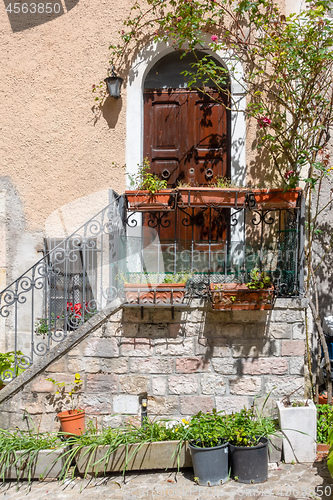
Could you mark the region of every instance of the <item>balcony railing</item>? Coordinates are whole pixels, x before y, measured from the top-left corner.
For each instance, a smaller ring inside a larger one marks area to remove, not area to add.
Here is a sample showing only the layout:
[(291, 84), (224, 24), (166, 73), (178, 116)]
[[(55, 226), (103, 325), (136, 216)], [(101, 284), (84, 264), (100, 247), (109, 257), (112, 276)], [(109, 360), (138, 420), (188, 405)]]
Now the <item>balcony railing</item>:
[[(273, 282), (276, 295), (286, 297), (298, 296), (303, 293), (303, 249), (304, 203), (300, 189), (285, 192), (281, 190), (266, 190), (194, 188), (182, 188), (167, 193), (162, 191), (153, 194), (140, 191), (128, 193), (126, 197), (126, 214), (124, 221), (127, 234), (127, 267), (122, 270), (124, 279), (135, 290), (146, 281), (154, 289), (154, 283), (172, 282), (172, 277), (180, 273), (187, 273), (186, 288), (186, 296), (209, 297), (209, 288), (211, 283), (246, 283), (251, 281), (251, 270), (256, 269), (267, 274)], [(144, 305), (141, 297), (147, 302), (147, 297), (137, 292), (136, 305)], [(131, 258), (132, 254), (141, 256), (140, 262), (136, 259)]]
[[(274, 286), (274, 295), (286, 297), (298, 296), (303, 293), (303, 247), (304, 205), (301, 191), (286, 192), (276, 191), (223, 190), (218, 193), (199, 188), (184, 188), (184, 190), (173, 191), (161, 203), (149, 194), (144, 194), (136, 208), (127, 197), (114, 194), (112, 203), (105, 208), (65, 240), (45, 239), (45, 256), (0, 294), (0, 318), (4, 325), (8, 351), (15, 351), (14, 361), (9, 368), (0, 374), (0, 380), (8, 382), (56, 345), (63, 341), (88, 319), (113, 301), (128, 307), (180, 307), (188, 305), (192, 298), (213, 299), (218, 305), (212, 292), (228, 283), (235, 284), (227, 289), (237, 290), (251, 279), (251, 270), (256, 269), (269, 275)], [(236, 307), (238, 300), (233, 291), (228, 298), (230, 308)], [(262, 309), (271, 304), (269, 296)]]

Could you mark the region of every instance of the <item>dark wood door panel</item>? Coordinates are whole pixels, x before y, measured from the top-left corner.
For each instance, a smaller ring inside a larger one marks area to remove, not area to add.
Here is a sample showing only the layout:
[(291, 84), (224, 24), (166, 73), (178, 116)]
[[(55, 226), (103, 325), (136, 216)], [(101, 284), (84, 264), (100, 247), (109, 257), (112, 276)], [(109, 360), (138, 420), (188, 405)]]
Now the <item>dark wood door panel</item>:
[(153, 172), (157, 173), (161, 178), (166, 178), (167, 161), (173, 162), (172, 171), (167, 179), (169, 187), (174, 187), (180, 181), (185, 183), (189, 182), (194, 184), (207, 185), (213, 181), (215, 176), (225, 176), (228, 172), (227, 150), (228, 146), (227, 133), (227, 113), (225, 107), (216, 101), (218, 94), (214, 92), (207, 96), (199, 92), (184, 89), (176, 90), (154, 90), (144, 91), (144, 156), (147, 156), (151, 163)]

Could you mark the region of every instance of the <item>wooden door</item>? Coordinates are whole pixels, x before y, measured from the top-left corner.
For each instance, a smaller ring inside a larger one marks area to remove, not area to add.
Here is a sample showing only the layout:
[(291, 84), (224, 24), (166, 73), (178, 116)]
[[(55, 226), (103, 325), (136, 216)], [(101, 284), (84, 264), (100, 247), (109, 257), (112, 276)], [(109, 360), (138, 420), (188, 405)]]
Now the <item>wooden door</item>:
[[(230, 126), (229, 113), (221, 100), (225, 98), (212, 89), (207, 96), (201, 92), (184, 89), (156, 89), (144, 91), (144, 157), (148, 157), (152, 171), (167, 181), (169, 187), (176, 187), (178, 182), (189, 183), (194, 186), (210, 185), (218, 176), (229, 176)], [(158, 216), (151, 214), (143, 214), (143, 224), (157, 229), (163, 250), (166, 267), (168, 250), (173, 241), (177, 242), (178, 251), (200, 251), (198, 269), (207, 266), (205, 255), (208, 245), (218, 251), (224, 248), (227, 235), (227, 226), (223, 219), (228, 217), (228, 210), (223, 210), (221, 214), (213, 209), (189, 208), (184, 212), (177, 210), (176, 212), (162, 213)]]
[(229, 175), (228, 161), (229, 153), (228, 112), (221, 101), (224, 97), (213, 90), (207, 95), (200, 92), (183, 89), (161, 89), (159, 90), (145, 90), (144, 95), (144, 157), (148, 157), (151, 165), (151, 170), (167, 181), (169, 187), (176, 187), (178, 181), (202, 186), (210, 184), (217, 176), (225, 176)]

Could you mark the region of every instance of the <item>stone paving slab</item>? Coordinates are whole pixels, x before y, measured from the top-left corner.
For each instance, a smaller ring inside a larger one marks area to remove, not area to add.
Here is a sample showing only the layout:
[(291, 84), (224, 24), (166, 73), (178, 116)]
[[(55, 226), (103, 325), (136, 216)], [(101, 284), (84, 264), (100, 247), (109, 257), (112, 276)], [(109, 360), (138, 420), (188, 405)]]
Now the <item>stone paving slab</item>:
[(224, 485), (208, 488), (196, 485), (193, 480), (193, 469), (184, 469), (178, 473), (174, 472), (156, 471), (152, 473), (142, 472), (131, 472), (126, 474), (125, 481), (121, 473), (106, 477), (84, 479), (80, 478), (68, 479), (62, 483), (55, 480), (35, 481), (30, 485), (26, 482), (22, 482), (18, 487), (16, 482), (7, 482), (0, 486), (0, 498), (4, 500), (38, 500), (46, 500), (50, 499), (61, 500), (77, 499), (82, 500), (109, 500), (158, 499), (197, 500), (212, 499), (235, 500), (249, 499), (256, 500), (333, 500), (333, 481), (327, 469), (325, 461), (312, 464), (281, 464), (269, 471), (269, 477), (267, 482), (255, 485), (244, 485), (232, 480)]

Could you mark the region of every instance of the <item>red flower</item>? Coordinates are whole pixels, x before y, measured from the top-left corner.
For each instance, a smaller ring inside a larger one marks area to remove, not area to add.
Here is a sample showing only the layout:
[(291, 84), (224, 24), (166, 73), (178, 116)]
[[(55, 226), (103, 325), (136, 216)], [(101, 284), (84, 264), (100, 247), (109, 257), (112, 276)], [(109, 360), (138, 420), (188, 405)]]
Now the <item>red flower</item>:
[(285, 173), (285, 178), (288, 180), (295, 175), (295, 172), (292, 170), (289, 171)]
[(259, 128), (263, 128), (269, 126), (271, 124), (271, 120), (267, 117), (262, 117), (264, 116), (257, 118), (257, 121)]
[(212, 42), (217, 42), (218, 38), (217, 35), (212, 35), (211, 38)]

